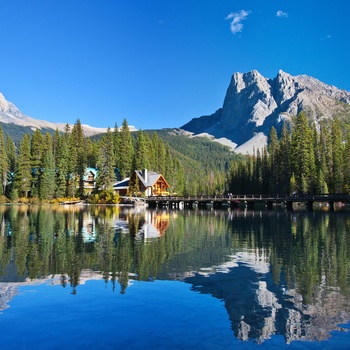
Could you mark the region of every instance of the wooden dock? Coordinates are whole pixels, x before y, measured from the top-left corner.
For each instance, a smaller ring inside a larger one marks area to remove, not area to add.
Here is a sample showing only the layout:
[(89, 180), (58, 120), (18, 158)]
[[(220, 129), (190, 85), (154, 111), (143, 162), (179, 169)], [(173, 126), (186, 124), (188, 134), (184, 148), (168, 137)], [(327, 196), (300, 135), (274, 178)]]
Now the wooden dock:
[(313, 210), (314, 203), (328, 203), (331, 210), (334, 210), (335, 203), (350, 204), (350, 195), (346, 194), (324, 194), (314, 195), (292, 196), (281, 194), (275, 195), (241, 195), (219, 196), (190, 196), (192, 197), (166, 196), (149, 197), (144, 199), (150, 208), (162, 207), (175, 208), (218, 208), (232, 208), (245, 207), (249, 209), (254, 209), (256, 205), (261, 204), (265, 205), (268, 209), (272, 209), (275, 205), (284, 205), (289, 210), (293, 210), (293, 204), (300, 203), (305, 204), (308, 210)]

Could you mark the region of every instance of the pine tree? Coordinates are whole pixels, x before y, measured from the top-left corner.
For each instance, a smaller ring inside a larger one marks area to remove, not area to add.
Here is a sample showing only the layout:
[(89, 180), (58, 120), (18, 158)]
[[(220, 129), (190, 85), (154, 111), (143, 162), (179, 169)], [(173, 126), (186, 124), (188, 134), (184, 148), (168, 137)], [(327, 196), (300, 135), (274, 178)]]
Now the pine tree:
[(87, 140), (86, 138), (86, 146), (87, 166), (89, 167), (96, 168), (98, 160), (99, 151), (97, 142), (93, 142), (89, 137)]
[(343, 168), (344, 178), (344, 191), (347, 191), (345, 192), (350, 193), (350, 131), (348, 131), (346, 135), (346, 141), (344, 147), (344, 152), (343, 156), (344, 164)]
[(300, 112), (296, 120), (295, 128), (293, 130), (291, 144), (291, 159), (292, 171), (294, 172), (298, 188), (303, 192), (307, 192), (312, 191), (316, 167), (315, 166), (312, 131), (309, 125), (307, 117), (304, 112)]
[[(165, 171), (164, 176), (167, 181), (174, 178), (174, 161), (171, 152), (170, 146), (167, 144), (165, 147), (165, 159), (166, 157)], [(173, 188), (172, 182), (168, 184), (171, 184), (171, 188)]]
[(280, 177), (278, 176), (279, 144), (278, 137), (276, 129), (272, 126), (270, 130), (269, 136), (268, 155), (269, 153), (268, 160), (268, 174), (264, 174), (268, 176), (269, 183), (268, 188), (271, 191), (276, 191), (276, 189), (279, 189), (280, 185)]
[(179, 195), (185, 195), (187, 194), (186, 187), (185, 175), (184, 170), (179, 160), (175, 160), (174, 163), (173, 175), (172, 186), (173, 192), (175, 192)]
[(77, 188), (76, 183), (77, 176), (76, 169), (78, 154), (75, 140), (71, 132), (69, 124), (66, 124), (64, 137), (63, 138), (63, 142), (66, 143), (67, 151), (67, 157), (65, 158), (67, 162), (66, 186), (66, 197), (75, 197)]
[(52, 144), (52, 151), (55, 163), (56, 166), (58, 164), (59, 150), (61, 138), (61, 136), (58, 130), (59, 129), (56, 129), (53, 137)]
[(58, 156), (56, 162), (55, 191), (55, 198), (61, 198), (68, 197), (68, 192), (69, 174), (70, 176), (69, 169), (69, 143), (68, 141), (69, 135), (65, 134), (61, 137), (60, 136), (57, 152)]
[(319, 169), (321, 170), (325, 180), (328, 185), (330, 182), (330, 170), (332, 166), (332, 149), (331, 138), (330, 134), (329, 129), (325, 123), (321, 123), (320, 127), (319, 138), (319, 143), (318, 147), (319, 153)]
[(164, 143), (162, 139), (160, 138), (158, 138), (157, 154), (158, 158), (158, 168), (156, 169), (159, 173), (164, 174), (165, 174), (166, 168), (166, 151)]
[(28, 197), (31, 187), (32, 178), (30, 158), (30, 136), (26, 133), (21, 140), (17, 165), (14, 177), (14, 185), (13, 190), (18, 193), (19, 197)]
[(45, 139), (46, 148), (44, 152), (43, 159), (43, 165), (39, 181), (39, 195), (40, 199), (53, 199), (55, 192), (55, 168), (54, 157), (52, 151), (52, 140), (51, 135), (47, 132)]
[(8, 168), (6, 150), (4, 137), (2, 128), (0, 125), (0, 182), (0, 195), (2, 195), (6, 192), (7, 178)]
[(33, 134), (31, 140), (30, 157), (32, 172), (31, 197), (35, 197), (38, 196), (39, 178), (42, 170), (43, 164), (43, 155), (45, 148), (44, 141), (44, 137), (39, 129), (36, 129)]
[(276, 192), (291, 193), (290, 188), (290, 177), (291, 173), (290, 156), (290, 136), (287, 127), (286, 123), (284, 123), (282, 129), (281, 138), (280, 138), (278, 155), (277, 168), (277, 175), (276, 175), (279, 179), (280, 184), (276, 190)]
[(115, 182), (116, 178), (115, 177), (114, 166), (115, 162), (114, 159), (113, 140), (113, 136), (109, 127), (105, 136), (104, 135), (100, 143), (99, 152), (98, 164), (98, 168), (97, 187), (101, 190), (110, 190)]
[(133, 142), (127, 121), (124, 118), (122, 126), (119, 137), (118, 152), (118, 156), (119, 162), (118, 166), (120, 173), (123, 178), (130, 175), (132, 170), (133, 158), (134, 149)]
[(134, 163), (133, 170), (150, 169), (150, 163), (148, 157), (148, 149), (143, 131), (139, 130), (136, 140), (134, 158)]
[(72, 153), (75, 153), (76, 163), (74, 168), (76, 177), (79, 179), (78, 188), (78, 195), (83, 197), (84, 193), (84, 176), (87, 163), (87, 160), (85, 146), (85, 140), (83, 131), (81, 123), (78, 118), (72, 129), (71, 138), (71, 147), (75, 147), (75, 151), (71, 148)]
[(5, 143), (6, 155), (7, 159), (6, 160), (8, 170), (7, 172), (6, 189), (5, 193), (9, 197), (13, 187), (13, 181), (14, 175), (16, 168), (16, 161), (17, 161), (16, 157), (16, 153), (15, 146), (12, 140), (9, 136), (10, 135), (6, 135)]
[(120, 132), (116, 122), (114, 127), (113, 134), (113, 142), (114, 156), (115, 162), (114, 166), (117, 168), (118, 168), (120, 163), (119, 154), (119, 144)]
[(335, 118), (332, 122), (331, 134), (332, 142), (332, 174), (331, 189), (333, 193), (341, 193), (343, 190), (343, 182), (344, 178), (343, 173), (343, 151), (342, 134), (338, 118)]
[(328, 194), (328, 187), (326, 182), (321, 168), (318, 170), (317, 181), (316, 190), (318, 194)]

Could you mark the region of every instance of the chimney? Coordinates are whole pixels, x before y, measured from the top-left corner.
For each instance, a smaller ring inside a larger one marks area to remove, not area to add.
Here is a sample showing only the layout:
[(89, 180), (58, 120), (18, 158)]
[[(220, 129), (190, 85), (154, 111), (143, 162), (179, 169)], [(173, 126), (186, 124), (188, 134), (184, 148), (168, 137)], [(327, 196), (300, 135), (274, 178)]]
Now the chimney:
[(142, 175), (144, 179), (144, 180), (147, 184), (148, 180), (148, 173), (147, 169), (143, 169), (142, 171)]

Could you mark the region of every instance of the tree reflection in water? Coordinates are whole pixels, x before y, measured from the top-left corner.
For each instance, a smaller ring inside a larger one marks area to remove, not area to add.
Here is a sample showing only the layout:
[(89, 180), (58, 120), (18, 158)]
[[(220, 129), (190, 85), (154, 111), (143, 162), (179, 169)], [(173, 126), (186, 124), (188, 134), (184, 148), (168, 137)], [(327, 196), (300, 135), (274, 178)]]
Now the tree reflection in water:
[(350, 222), (349, 213), (296, 212), (218, 211), (173, 211), (123, 210), (114, 206), (2, 206), (0, 210), (1, 227), (0, 248), (1, 309), (6, 308), (6, 303), (13, 295), (15, 286), (40, 279), (58, 280), (62, 287), (71, 289), (73, 294), (77, 293), (77, 287), (88, 279), (101, 278), (115, 290), (125, 293), (131, 280), (147, 281), (156, 279), (179, 280), (192, 284), (192, 291), (209, 294), (223, 301), (231, 321), (235, 336), (243, 340), (253, 339), (260, 342), (276, 334), (282, 334), (288, 343), (295, 339), (310, 340), (320, 340), (328, 338), (330, 330), (339, 329), (337, 324), (349, 322), (350, 316), (349, 291), (350, 239), (348, 234)]

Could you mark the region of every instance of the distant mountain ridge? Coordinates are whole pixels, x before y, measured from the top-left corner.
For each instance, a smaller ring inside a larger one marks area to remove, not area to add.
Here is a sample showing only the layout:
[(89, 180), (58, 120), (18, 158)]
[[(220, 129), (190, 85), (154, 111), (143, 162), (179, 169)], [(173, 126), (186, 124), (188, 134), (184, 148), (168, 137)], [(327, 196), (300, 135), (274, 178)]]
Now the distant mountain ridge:
[(346, 91), (324, 83), (312, 77), (305, 75), (293, 76), (280, 70), (274, 79), (265, 78), (258, 71), (254, 70), (247, 73), (234, 73), (232, 77), (224, 99), (223, 106), (214, 113), (210, 115), (195, 118), (179, 128), (195, 135), (202, 134), (208, 134), (217, 139), (221, 139), (236, 146), (233, 150), (238, 153), (251, 153), (254, 147), (261, 147), (267, 144), (267, 137), (271, 126), (275, 126), (277, 130), (280, 130), (285, 120), (289, 120), (303, 110), (311, 120), (318, 122), (323, 119), (327, 119), (335, 117), (350, 117), (350, 93)]
[[(25, 127), (29, 127), (33, 129), (46, 129), (58, 130), (63, 132), (67, 123), (56, 123), (50, 122), (43, 120), (38, 120), (25, 115), (12, 103), (6, 100), (4, 96), (0, 92), (0, 123), (4, 123), (6, 124), (13, 123), (13, 124)], [(106, 132), (108, 128), (100, 128), (92, 127), (86, 124), (82, 124), (85, 136), (90, 136)]]
[[(280, 70), (274, 79), (269, 79), (262, 76), (256, 69), (246, 73), (234, 73), (225, 95), (222, 107), (212, 114), (193, 119), (179, 128), (168, 130), (173, 135), (192, 137), (205, 136), (229, 147), (237, 153), (252, 153), (254, 149), (260, 148), (266, 145), (270, 129), (273, 125), (279, 131), (285, 121), (289, 121), (302, 110), (313, 120), (317, 122), (335, 117), (346, 118), (350, 126), (350, 93), (327, 84), (307, 75), (301, 75), (293, 76)], [(15, 134), (17, 141), (23, 134), (38, 128), (44, 132), (58, 130), (63, 132), (67, 123), (55, 123), (32, 118), (24, 114), (12, 103), (6, 100), (0, 92), (0, 123), (11, 137)], [(108, 128), (98, 128), (82, 124), (85, 136), (90, 136), (105, 133)], [(129, 126), (131, 131), (137, 131), (133, 126)]]

